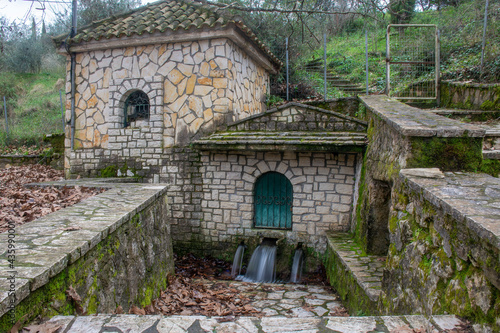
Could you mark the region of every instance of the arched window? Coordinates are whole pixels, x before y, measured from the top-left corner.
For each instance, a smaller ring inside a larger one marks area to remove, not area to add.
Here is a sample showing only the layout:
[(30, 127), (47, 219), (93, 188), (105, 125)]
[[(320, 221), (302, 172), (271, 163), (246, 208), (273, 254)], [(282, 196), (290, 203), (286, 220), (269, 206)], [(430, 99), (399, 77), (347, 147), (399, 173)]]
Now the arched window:
[(143, 119), (149, 119), (150, 110), (150, 106), (149, 99), (146, 93), (142, 91), (138, 90), (130, 94), (127, 98), (124, 105), (124, 127), (128, 127), (132, 121)]
[(262, 228), (287, 229), (291, 229), (292, 225), (292, 212), (293, 192), (291, 183), (286, 176), (276, 172), (269, 172), (258, 178), (256, 182), (254, 195), (255, 227)]

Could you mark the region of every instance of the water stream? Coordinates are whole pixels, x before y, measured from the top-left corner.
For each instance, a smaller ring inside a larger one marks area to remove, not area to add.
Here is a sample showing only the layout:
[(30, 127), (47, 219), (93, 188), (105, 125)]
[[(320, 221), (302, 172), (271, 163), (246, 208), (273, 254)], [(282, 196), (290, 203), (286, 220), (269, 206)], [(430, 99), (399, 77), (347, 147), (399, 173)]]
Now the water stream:
[(301, 282), (300, 281), (302, 276), (303, 262), (303, 252), (302, 248), (297, 248), (295, 252), (292, 267), (290, 279), (290, 282), (295, 283)]
[(277, 249), (276, 240), (272, 239), (264, 239), (260, 245), (255, 250), (252, 255), (244, 277), (240, 276), (236, 279), (248, 282), (274, 282), (276, 274), (275, 269), (275, 265)]
[(242, 263), (245, 249), (245, 245), (244, 244), (240, 244), (237, 249), (233, 260), (231, 275), (233, 278), (241, 274)]

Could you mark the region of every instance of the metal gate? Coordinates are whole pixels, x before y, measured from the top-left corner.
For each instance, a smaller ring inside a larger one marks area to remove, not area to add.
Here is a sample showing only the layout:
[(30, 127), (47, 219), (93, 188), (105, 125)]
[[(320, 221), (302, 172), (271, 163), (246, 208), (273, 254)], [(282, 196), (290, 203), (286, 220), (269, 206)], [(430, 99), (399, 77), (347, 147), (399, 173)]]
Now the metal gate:
[(440, 56), (439, 33), (436, 25), (428, 24), (392, 24), (387, 26), (386, 43), (386, 94), (397, 99), (416, 100), (435, 100), (439, 103), (439, 76)]
[(292, 213), (292, 203), (293, 197), (291, 184), (287, 177), (277, 172), (270, 172), (261, 176), (257, 181), (255, 187), (254, 208), (255, 206), (255, 227), (263, 228), (286, 229), (291, 229)]

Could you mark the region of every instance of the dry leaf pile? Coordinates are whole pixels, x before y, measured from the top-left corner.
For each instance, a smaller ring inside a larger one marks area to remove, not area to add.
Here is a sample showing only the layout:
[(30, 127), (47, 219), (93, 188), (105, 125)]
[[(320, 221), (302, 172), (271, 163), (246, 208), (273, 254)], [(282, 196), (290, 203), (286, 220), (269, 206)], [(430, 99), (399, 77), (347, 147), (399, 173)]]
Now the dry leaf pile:
[(178, 276), (171, 281), (168, 288), (163, 292), (160, 297), (152, 302), (152, 304), (144, 309), (140, 309), (133, 307), (130, 312), (134, 314), (152, 314), (175, 315), (193, 315), (216, 316), (255, 316), (260, 313), (250, 305), (251, 299), (241, 295), (238, 290), (223, 283), (217, 283), (210, 285), (204, 284), (186, 277)]
[(46, 147), (40, 146), (28, 146), (24, 145), (20, 146), (12, 145), (8, 145), (10, 146), (0, 146), (0, 155), (38, 155), (42, 154)]
[(8, 221), (13, 221), (17, 225), (21, 225), (58, 210), (72, 205), (104, 191), (104, 189), (88, 188), (79, 186), (58, 188), (54, 187), (24, 187), (25, 184), (36, 182), (41, 182), (59, 180), (63, 179), (63, 172), (44, 165), (26, 165), (28, 166), (12, 167), (0, 170), (0, 232), (5, 232), (8, 228)]
[(209, 256), (202, 258), (197, 257), (191, 254), (188, 254), (180, 257), (176, 256), (175, 259), (175, 266), (176, 274), (189, 278), (202, 278), (211, 280), (215, 279), (222, 280), (230, 280), (232, 279), (230, 275), (231, 271), (231, 266), (232, 264), (223, 260), (214, 258)]

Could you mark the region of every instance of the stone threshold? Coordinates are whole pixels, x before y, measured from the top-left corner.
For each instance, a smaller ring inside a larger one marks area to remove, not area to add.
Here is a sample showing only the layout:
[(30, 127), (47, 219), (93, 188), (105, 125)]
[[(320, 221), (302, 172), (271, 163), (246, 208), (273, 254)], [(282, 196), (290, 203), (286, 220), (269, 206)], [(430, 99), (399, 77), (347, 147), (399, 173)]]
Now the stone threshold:
[(411, 316), (347, 317), (298, 318), (280, 317), (238, 317), (168, 316), (152, 315), (148, 316), (136, 315), (97, 315), (76, 317), (72, 316), (61, 316), (53, 317), (49, 322), (57, 325), (61, 325), (60, 332), (84, 333), (113, 332), (161, 333), (174, 332), (220, 332), (243, 333), (275, 332), (332, 332), (355, 333), (382, 332), (428, 332), (461, 331), (465, 324), (455, 316), (446, 315), (434, 316), (428, 318), (419, 315)]
[[(0, 233), (0, 318), (9, 311), (13, 295), (16, 306), (33, 292), (48, 283), (50, 279), (54, 277), (98, 245), (104, 239), (136, 214), (144, 209), (167, 191), (167, 184), (134, 184), (114, 183), (122, 180), (116, 179), (90, 180), (70, 180), (41, 183), (40, 186), (81, 186), (107, 188), (105, 192), (20, 226), (16, 226), (14, 239), (15, 243), (14, 252), (9, 252), (9, 233)], [(9, 257), (9, 253), (15, 253), (15, 257)], [(16, 281), (13, 289), (10, 281)], [(8, 258), (15, 258), (9, 262)]]
[[(385, 264), (385, 256), (367, 255), (354, 240), (351, 234), (341, 233), (329, 233), (327, 237), (328, 243), (329, 253), (335, 256), (335, 262), (343, 267), (336, 267), (337, 273), (350, 275), (350, 281), (356, 282), (356, 286), (350, 286), (348, 287), (363, 291), (367, 298), (371, 301), (372, 305), (376, 304), (380, 295), (382, 286), (383, 269)], [(333, 283), (333, 287), (339, 291), (339, 287)]]

